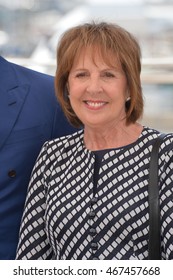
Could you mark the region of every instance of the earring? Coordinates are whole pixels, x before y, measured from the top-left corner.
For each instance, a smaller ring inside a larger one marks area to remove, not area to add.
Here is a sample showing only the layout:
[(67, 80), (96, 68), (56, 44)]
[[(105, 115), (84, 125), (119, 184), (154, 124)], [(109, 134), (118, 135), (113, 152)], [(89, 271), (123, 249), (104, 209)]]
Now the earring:
[(130, 95), (128, 98), (127, 96), (126, 102), (130, 100), (131, 99)]

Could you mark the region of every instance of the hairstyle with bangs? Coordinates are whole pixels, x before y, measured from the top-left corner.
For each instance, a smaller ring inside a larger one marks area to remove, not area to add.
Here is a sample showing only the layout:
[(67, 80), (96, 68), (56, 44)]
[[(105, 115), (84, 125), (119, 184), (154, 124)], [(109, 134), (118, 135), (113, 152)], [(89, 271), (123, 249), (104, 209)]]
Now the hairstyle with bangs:
[(95, 51), (99, 52), (104, 61), (112, 66), (113, 62), (113, 56), (110, 62), (110, 52), (119, 62), (126, 76), (130, 98), (130, 100), (125, 103), (126, 111), (126, 123), (128, 124), (136, 122), (142, 115), (143, 111), (143, 98), (140, 78), (141, 68), (141, 52), (140, 47), (135, 37), (125, 29), (115, 24), (111, 23), (100, 22), (100, 23), (93, 22), (91, 23), (87, 23), (76, 26), (69, 29), (63, 34), (58, 44), (57, 51), (57, 68), (55, 78), (55, 85), (56, 95), (67, 119), (74, 127), (81, 127), (83, 124), (72, 109), (69, 99), (67, 96), (67, 84), (69, 73), (73, 65), (74, 61), (80, 54), (83, 49), (89, 48), (93, 48), (93, 61)]

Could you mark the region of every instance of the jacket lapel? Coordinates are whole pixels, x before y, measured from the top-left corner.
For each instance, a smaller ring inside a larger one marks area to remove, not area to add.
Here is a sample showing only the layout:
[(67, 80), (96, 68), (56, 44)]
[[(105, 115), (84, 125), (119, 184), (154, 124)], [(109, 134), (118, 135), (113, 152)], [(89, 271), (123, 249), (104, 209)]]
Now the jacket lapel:
[[(12, 70), (11, 69), (12, 73), (9, 73), (9, 64), (8, 67), (8, 75), (2, 79), (2, 74), (0, 80), (1, 80), (0, 93), (0, 149), (2, 148), (4, 144), (11, 132), (15, 124), (24, 104), (26, 98), (29, 91), (29, 85), (16, 85), (18, 84), (16, 78), (14, 83), (14, 74)], [(4, 74), (6, 67), (5, 63), (3, 69), (0, 67), (0, 72)], [(3, 72), (1, 72), (2, 69)], [(8, 89), (7, 87), (8, 84)]]

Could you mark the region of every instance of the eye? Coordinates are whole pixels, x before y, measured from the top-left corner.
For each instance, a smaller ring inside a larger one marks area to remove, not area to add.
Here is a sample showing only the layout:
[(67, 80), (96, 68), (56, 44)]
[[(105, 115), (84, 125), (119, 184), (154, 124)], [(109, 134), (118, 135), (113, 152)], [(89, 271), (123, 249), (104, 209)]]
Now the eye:
[(105, 72), (101, 75), (106, 78), (114, 78), (115, 76), (116, 75), (111, 72), (105, 71), (107, 72)]
[(83, 78), (88, 76), (88, 73), (86, 72), (80, 72), (76, 74), (76, 78)]

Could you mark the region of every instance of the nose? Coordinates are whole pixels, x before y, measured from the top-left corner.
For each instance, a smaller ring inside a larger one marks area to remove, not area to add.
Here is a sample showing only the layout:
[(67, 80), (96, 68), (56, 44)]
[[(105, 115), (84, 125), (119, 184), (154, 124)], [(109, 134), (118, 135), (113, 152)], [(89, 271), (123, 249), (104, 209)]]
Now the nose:
[(90, 78), (88, 82), (87, 88), (87, 92), (92, 93), (99, 93), (103, 91), (101, 82), (100, 77), (97, 77), (93, 76), (95, 77), (90, 77)]

